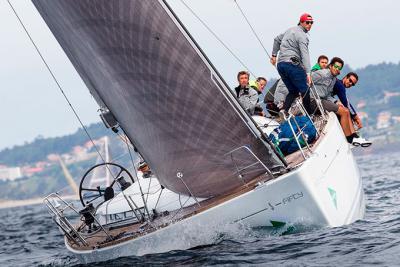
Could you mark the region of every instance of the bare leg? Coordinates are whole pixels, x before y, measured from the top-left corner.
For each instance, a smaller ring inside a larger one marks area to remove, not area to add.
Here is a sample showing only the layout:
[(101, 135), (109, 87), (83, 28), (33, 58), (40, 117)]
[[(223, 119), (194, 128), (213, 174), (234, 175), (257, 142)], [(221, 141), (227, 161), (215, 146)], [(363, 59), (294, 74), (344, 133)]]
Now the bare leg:
[(340, 106), (339, 107), (338, 112), (335, 114), (338, 114), (340, 117), (340, 123), (342, 128), (345, 135), (346, 136), (351, 136), (355, 131), (354, 126), (351, 119), (349, 110), (347, 108)]

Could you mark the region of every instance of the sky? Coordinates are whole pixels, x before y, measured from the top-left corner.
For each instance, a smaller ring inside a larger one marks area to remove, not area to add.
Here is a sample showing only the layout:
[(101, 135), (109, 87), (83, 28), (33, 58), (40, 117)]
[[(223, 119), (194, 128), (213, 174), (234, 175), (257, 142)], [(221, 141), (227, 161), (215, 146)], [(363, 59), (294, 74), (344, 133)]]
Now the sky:
[[(310, 51), (312, 63), (321, 54), (325, 54), (329, 57), (339, 56), (353, 69), (383, 62), (399, 63), (400, 59), (400, 21), (397, 14), (400, 9), (400, 0), (363, 1), (339, 0), (334, 1), (318, 0), (282, 0), (278, 1), (256, 0), (237, 0), (263, 44), (270, 54), (274, 37), (297, 23), (300, 15), (305, 12), (310, 13), (314, 18), (315, 23), (310, 33)], [(57, 87), (12, 11), (6, 0), (0, 0), (0, 34), (1, 38), (0, 61), (0, 123), (2, 131), (0, 133), (0, 149), (29, 142), (40, 136), (47, 137), (61, 136), (76, 131), (80, 125), (63, 96)], [(245, 64), (255, 76), (278, 77), (276, 70), (269, 64), (267, 55), (245, 21), (236, 5), (234, 0), (185, 0), (186, 4), (192, 9)], [(73, 67), (31, 2), (27, 0), (10, 0), (60, 83), (62, 87), (84, 124), (88, 124), (99, 121), (97, 105)], [(179, 0), (168, 0), (171, 6), (230, 86), (234, 86), (237, 72), (244, 68), (205, 28)]]

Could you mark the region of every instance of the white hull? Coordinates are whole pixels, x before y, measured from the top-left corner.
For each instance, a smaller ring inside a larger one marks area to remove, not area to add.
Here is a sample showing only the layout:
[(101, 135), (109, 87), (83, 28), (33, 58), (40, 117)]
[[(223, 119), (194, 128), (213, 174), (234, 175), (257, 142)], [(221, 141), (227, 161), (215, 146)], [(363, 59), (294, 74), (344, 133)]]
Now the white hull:
[(278, 178), (259, 185), (253, 190), (197, 214), (145, 235), (113, 246), (91, 250), (73, 250), (66, 241), (66, 246), (84, 263), (107, 260), (123, 256), (138, 256), (151, 253), (159, 253), (179, 249), (185, 249), (213, 242), (213, 238), (236, 223), (243, 224), (250, 227), (265, 226), (272, 226), (271, 221), (276, 221), (288, 223), (303, 223), (307, 225), (315, 225), (323, 227), (336, 227), (351, 223), (364, 217), (365, 206), (362, 182), (357, 165), (339, 124), (336, 118), (332, 114), (325, 129), (326, 135), (316, 148), (312, 156), (308, 159), (297, 169)]

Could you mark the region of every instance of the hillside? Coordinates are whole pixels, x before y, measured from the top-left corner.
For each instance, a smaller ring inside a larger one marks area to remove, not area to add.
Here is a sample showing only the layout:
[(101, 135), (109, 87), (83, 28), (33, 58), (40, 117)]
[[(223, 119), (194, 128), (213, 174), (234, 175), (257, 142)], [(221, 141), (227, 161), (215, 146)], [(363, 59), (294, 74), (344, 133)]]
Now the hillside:
[[(63, 194), (70, 194), (72, 193), (58, 159), (60, 157), (66, 165), (68, 170), (76, 184), (79, 184), (81, 177), (90, 167), (99, 162), (100, 159), (95, 148), (89, 140), (84, 130), (78, 129), (75, 133), (61, 137), (49, 138), (38, 137), (32, 142), (6, 149), (0, 151), (0, 167), (1, 175), (4, 176), (13, 172), (8, 170), (18, 170), (20, 173), (17, 178), (10, 176), (7, 180), (0, 176), (0, 201), (40, 198), (53, 192), (63, 189)], [(99, 152), (105, 153), (101, 143), (105, 136), (109, 136), (109, 153), (112, 160), (127, 167), (131, 166), (131, 161), (125, 144), (115, 135), (111, 131), (106, 129), (102, 123), (89, 125), (87, 128)], [(101, 157), (105, 158), (104, 154)]]
[(360, 79), (355, 91), (350, 93), (357, 99), (365, 99), (369, 101), (374, 101), (378, 99), (382, 99), (384, 96), (384, 91), (391, 91), (400, 92), (400, 63), (396, 64), (390, 63), (383, 63), (376, 65), (369, 65), (364, 68), (354, 70), (359, 75)]
[[(81, 127), (75, 133), (59, 137), (50, 138), (38, 137), (33, 141), (28, 143), (28, 142), (23, 145), (18, 145), (11, 148), (7, 148), (0, 151), (0, 164), (14, 166), (33, 163), (45, 160), (48, 154), (61, 154), (69, 152), (74, 146), (81, 145), (89, 140), (85, 132)], [(103, 123), (96, 123), (88, 126), (87, 129), (93, 139), (97, 139), (103, 136), (112, 134), (110, 133), (112, 132), (104, 127)]]
[[(359, 109), (357, 110), (367, 112), (369, 124), (376, 124), (378, 114), (383, 111), (387, 111), (391, 113), (392, 116), (400, 116), (400, 95), (396, 95), (400, 93), (400, 63), (396, 64), (390, 63), (383, 63), (376, 65), (371, 65), (354, 71), (359, 75), (359, 83), (353, 88), (349, 90), (349, 97), (354, 106), (359, 105)], [(363, 106), (359, 104), (363, 102)]]

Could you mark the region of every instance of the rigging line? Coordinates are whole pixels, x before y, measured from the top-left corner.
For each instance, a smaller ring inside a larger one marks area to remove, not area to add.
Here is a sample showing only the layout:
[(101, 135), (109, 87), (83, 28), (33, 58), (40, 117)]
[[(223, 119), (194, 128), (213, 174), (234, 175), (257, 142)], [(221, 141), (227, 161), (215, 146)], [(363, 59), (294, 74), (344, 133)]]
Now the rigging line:
[[(180, 0), (185, 7), (193, 14), (214, 37), (224, 46), (227, 50), (244, 68), (248, 70), (251, 75), (255, 78), (257, 78), (257, 77), (244, 63), (218, 36), (192, 9), (183, 1), (185, 0)], [(262, 47), (263, 47), (269, 58), (271, 58), (269, 54), (251, 25), (247, 19), (242, 11), (241, 11), (243, 16), (244, 16), (253, 32), (256, 36)], [(265, 93), (272, 95), (269, 90)], [(235, 3), (238, 5), (238, 4), (235, 0)], [(240, 10), (241, 10), (240, 6), (238, 6)], [(274, 66), (276, 70), (276, 66), (274, 64)]]
[[(271, 60), (271, 57), (269, 53), (259, 37), (254, 28), (250, 22), (242, 9), (237, 1), (238, 0), (234, 0), (234, 1), (240, 12), (246, 21), (251, 30), (262, 47), (264, 51), (267, 55), (270, 60)], [(273, 65), (274, 69), (276, 69), (277, 71), (276, 65)], [(265, 93), (268, 94), (273, 95), (269, 92), (271, 91), (269, 91)]]
[[(234, 1), (240, 12), (244, 18), (255, 36), (258, 41), (269, 58), (270, 59), (272, 58), (263, 44), (261, 40), (250, 22), (242, 9), (239, 4), (237, 0), (234, 0)], [(276, 65), (272, 65), (276, 68), (274, 69), (277, 69)], [(270, 93), (268, 90), (267, 94)], [(309, 89), (311, 89), (310, 87)]]
[(161, 190), (157, 200), (156, 204), (154, 208), (155, 211), (157, 207), (162, 193), (164, 188), (162, 187), (161, 186)]
[(105, 161), (94, 142), (87, 129), (80, 118), (75, 109), (72, 105), (55, 76), (52, 71), (50, 67), (47, 63), (43, 56), (38, 47), (29, 33), (27, 29), (11, 3), (10, 0), (7, 0), (7, 1), (14, 13), (24, 30), (27, 35), (35, 48), (41, 59), (54, 80), (65, 99), (73, 112), (75, 116), (84, 130), (89, 139), (95, 148), (97, 153), (103, 161), (105, 164)]
[(268, 55), (269, 59), (271, 59), (271, 57), (267, 50), (263, 44), (261, 40), (253, 27), (247, 17), (237, 1), (238, 0), (234, 0), (235, 3), (242, 15), (251, 29), (253, 33), (264, 50), (267, 55)]
[(249, 72), (250, 72), (251, 75), (256, 78), (257, 77), (243, 61), (226, 45), (211, 28), (194, 12), (194, 10), (189, 7), (184, 1), (185, 0), (180, 0), (180, 1), (199, 21), (220, 43), (222, 45), (223, 45), (226, 50)]
[(148, 197), (150, 193), (150, 188), (152, 179), (152, 175), (151, 174), (149, 181), (147, 193), (146, 198), (146, 203), (148, 201)]
[(130, 158), (131, 161), (133, 166), (132, 166), (135, 173), (136, 178), (139, 186), (141, 197), (145, 208), (145, 212), (147, 212), (148, 218), (150, 221), (150, 214), (147, 206), (147, 202), (144, 197), (144, 195), (141, 184), (139, 180), (139, 179), (135, 165), (131, 151), (130, 147), (127, 141), (125, 141), (125, 140), (120, 133), (117, 133), (120, 138), (126, 145), (127, 146)]

